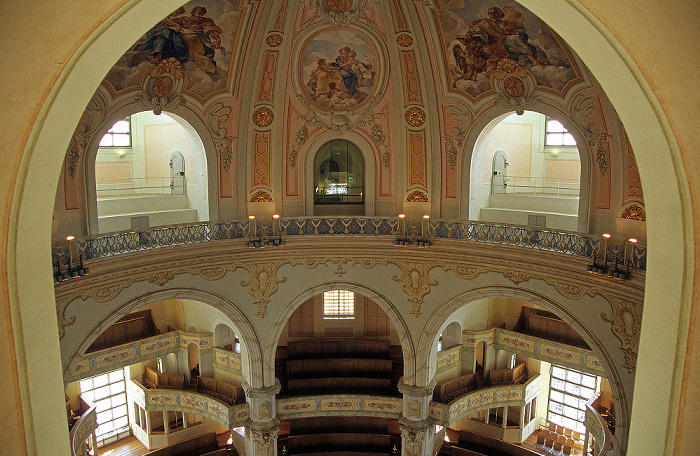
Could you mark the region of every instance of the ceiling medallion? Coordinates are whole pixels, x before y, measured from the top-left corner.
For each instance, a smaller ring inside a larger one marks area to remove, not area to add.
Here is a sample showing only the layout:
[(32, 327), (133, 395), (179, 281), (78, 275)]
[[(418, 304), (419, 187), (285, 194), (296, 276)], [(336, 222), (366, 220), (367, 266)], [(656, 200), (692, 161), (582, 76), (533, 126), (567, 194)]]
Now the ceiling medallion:
[(409, 35), (405, 34), (401, 34), (396, 37), (396, 41), (399, 46), (404, 47), (408, 47), (412, 45), (413, 43), (413, 38)]
[(525, 87), (521, 79), (517, 77), (513, 76), (509, 76), (505, 78), (503, 83), (504, 89), (510, 96), (514, 98), (518, 98), (523, 96), (525, 91)]
[(270, 47), (275, 47), (279, 46), (282, 42), (283, 40), (282, 36), (278, 34), (270, 34), (266, 39), (266, 44)]
[(272, 122), (274, 118), (274, 114), (269, 108), (265, 107), (261, 107), (256, 110), (253, 114), (252, 119), (255, 124), (259, 127), (264, 127), (269, 126)]
[(417, 127), (421, 126), (425, 122), (426, 116), (425, 112), (421, 108), (417, 107), (411, 107), (406, 111), (405, 115), (405, 119), (408, 124), (413, 127)]
[(152, 90), (153, 94), (159, 97), (167, 97), (172, 91), (174, 87), (174, 82), (171, 76), (167, 75), (161, 75), (154, 80), (152, 86)]

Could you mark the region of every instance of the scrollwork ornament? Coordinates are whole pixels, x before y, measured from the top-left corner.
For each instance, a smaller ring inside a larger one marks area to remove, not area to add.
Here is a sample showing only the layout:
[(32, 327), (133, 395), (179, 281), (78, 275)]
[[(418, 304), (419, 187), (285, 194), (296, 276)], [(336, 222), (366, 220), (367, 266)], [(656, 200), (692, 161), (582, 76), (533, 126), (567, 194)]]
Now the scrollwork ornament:
[(394, 262), (401, 270), (401, 276), (392, 276), (393, 280), (401, 283), (401, 287), (408, 297), (408, 300), (412, 305), (410, 313), (417, 317), (421, 315), (421, 304), (424, 302), (423, 297), (430, 292), (430, 287), (438, 285), (438, 280), (431, 281), (428, 276), (429, 271), (435, 266), (430, 263), (420, 263)]
[(185, 102), (184, 98), (181, 94), (187, 76), (180, 66), (180, 62), (173, 57), (171, 57), (162, 61), (147, 72), (142, 83), (142, 90), (133, 98), (143, 107), (153, 111), (154, 114), (159, 115), (166, 109), (171, 110), (176, 108)]
[(240, 286), (247, 286), (249, 294), (254, 297), (254, 303), (258, 305), (258, 310), (255, 316), (265, 317), (267, 305), (270, 301), (270, 296), (276, 292), (279, 284), (286, 281), (286, 277), (278, 278), (277, 271), (282, 263), (277, 261), (276, 263), (259, 264), (242, 266), (249, 271), (250, 276), (249, 280), (240, 282)]
[(605, 175), (609, 168), (609, 159), (606, 145), (610, 139), (610, 135), (600, 131), (600, 127), (596, 124), (588, 120), (595, 112), (595, 101), (592, 97), (587, 98), (579, 94), (572, 100), (572, 117), (577, 127), (583, 132), (587, 142), (596, 159), (601, 175)]
[(421, 449), (426, 437), (427, 430), (427, 426), (420, 422), (412, 423), (404, 418), (400, 419), (400, 428), (402, 436), (406, 445), (406, 454), (410, 456), (417, 456), (421, 454)]
[(612, 311), (610, 315), (602, 313), (601, 318), (605, 321), (612, 323), (611, 330), (614, 335), (620, 340), (621, 344), (620, 348), (623, 352), (625, 357), (625, 363), (622, 365), (631, 373), (635, 371), (638, 348), (640, 336), (642, 312), (642, 304), (620, 299), (614, 296), (604, 296), (611, 306)]
[(227, 271), (226, 267), (219, 266), (214, 267), (200, 268), (195, 272), (202, 278), (209, 281), (214, 281), (223, 278)]
[(73, 178), (75, 173), (81, 152), (85, 150), (88, 143), (103, 121), (106, 110), (105, 101), (96, 94), (89, 102), (78, 125), (75, 130), (66, 155), (66, 170), (69, 178)]
[(308, 137), (308, 129), (305, 123), (297, 130), (295, 138), (294, 143), (288, 157), (288, 163), (291, 168), (294, 168), (297, 158), (298, 150), (305, 142)]
[(533, 109), (539, 102), (542, 98), (536, 94), (535, 89), (534, 77), (528, 70), (511, 60), (506, 58), (497, 63), (497, 67), (492, 76), (492, 84), (497, 94), (496, 99), (499, 104), (509, 109), (515, 110), (518, 115), (522, 115), (526, 109)]
[(68, 317), (65, 316), (65, 312), (68, 305), (73, 299), (73, 297), (61, 299), (56, 301), (57, 319), (58, 317), (59, 340), (62, 339), (65, 334), (65, 327), (73, 324), (77, 320), (75, 315)]
[(503, 276), (511, 281), (516, 284), (519, 284), (525, 281), (529, 281), (533, 274), (527, 272), (507, 269), (503, 271)]
[(149, 275), (147, 279), (149, 283), (157, 284), (162, 286), (163, 285), (174, 278), (174, 271), (160, 271), (153, 274)]
[(258, 425), (251, 426), (251, 433), (252, 439), (257, 445), (257, 450), (256, 454), (259, 456), (270, 456), (274, 454), (274, 447), (276, 440), (276, 438), (279, 428), (278, 424), (273, 422), (273, 425), (263, 426)]
[(222, 123), (227, 121), (231, 112), (231, 108), (225, 106), (219, 102), (214, 105), (206, 114), (206, 127), (212, 138), (216, 149), (222, 158), (222, 167), (224, 172), (229, 172), (232, 159), (232, 146), (233, 138), (228, 135), (228, 131), (225, 127), (221, 127)]
[(358, 0), (317, 0), (318, 9), (324, 19), (338, 27), (346, 26), (355, 21), (359, 13), (360, 5), (365, 2)]

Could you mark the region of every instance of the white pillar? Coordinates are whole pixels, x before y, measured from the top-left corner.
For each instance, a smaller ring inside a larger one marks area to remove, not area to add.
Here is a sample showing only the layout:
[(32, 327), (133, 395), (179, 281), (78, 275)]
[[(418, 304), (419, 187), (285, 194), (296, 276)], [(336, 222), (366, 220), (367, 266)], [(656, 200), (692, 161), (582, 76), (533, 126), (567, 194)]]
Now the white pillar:
[(93, 456), (98, 456), (98, 450), (97, 443), (96, 430), (93, 430), (91, 437), (92, 441), (91, 446), (93, 450)]
[(164, 430), (164, 434), (167, 435), (169, 434), (169, 414), (167, 411), (163, 411), (163, 416)]
[(183, 425), (183, 429), (186, 429), (188, 425), (187, 417), (185, 412), (182, 412)]
[(529, 403), (524, 406), (520, 406), (519, 429), (520, 427), (521, 431), (525, 426), (525, 416), (527, 412), (527, 405), (529, 405)]
[(432, 456), (435, 444), (435, 427), (429, 416), (429, 407), (435, 385), (435, 379), (427, 386), (423, 387), (404, 384), (403, 378), (399, 381), (398, 388), (403, 395), (402, 416), (399, 421), (402, 435), (402, 456)]
[(282, 388), (278, 380), (275, 385), (263, 388), (251, 388), (248, 383), (244, 381), (242, 385), (246, 394), (246, 398), (249, 405), (250, 417), (245, 426), (246, 449), (245, 454), (260, 456), (277, 456), (277, 435), (279, 428), (279, 420), (276, 416), (276, 396)]
[(151, 435), (152, 431), (152, 423), (151, 421), (150, 412), (148, 412), (144, 410), (145, 418), (146, 431), (149, 436)]
[(486, 425), (487, 424), (489, 423), (490, 413), (490, 408), (487, 408), (485, 411), (485, 417), (484, 421)]
[(508, 406), (507, 405), (503, 407), (502, 428), (505, 430), (507, 427), (507, 426)]

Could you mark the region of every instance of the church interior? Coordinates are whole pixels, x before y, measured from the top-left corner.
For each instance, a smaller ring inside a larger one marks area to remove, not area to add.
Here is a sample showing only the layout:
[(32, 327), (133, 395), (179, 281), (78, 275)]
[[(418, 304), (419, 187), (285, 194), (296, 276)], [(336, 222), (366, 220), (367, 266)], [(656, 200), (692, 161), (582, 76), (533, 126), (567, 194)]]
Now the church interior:
[[(649, 2), (432, 0), (277, 0), (107, 1), (63, 0), (0, 6), (14, 35), (1, 38), (16, 69), (6, 68), (0, 90), (6, 121), (4, 195), (1, 363), (8, 375), (0, 394), (4, 405), (2, 454), (79, 456), (282, 455), (439, 456), (534, 455), (691, 455), (698, 441), (691, 424), (700, 417), (700, 344), (695, 337), (697, 298), (696, 233), (700, 134), (696, 129), (700, 44), (689, 29), (700, 20), (700, 5), (690, 0), (664, 6)], [(659, 28), (639, 27), (653, 18)], [(19, 42), (31, 29), (37, 38)]]

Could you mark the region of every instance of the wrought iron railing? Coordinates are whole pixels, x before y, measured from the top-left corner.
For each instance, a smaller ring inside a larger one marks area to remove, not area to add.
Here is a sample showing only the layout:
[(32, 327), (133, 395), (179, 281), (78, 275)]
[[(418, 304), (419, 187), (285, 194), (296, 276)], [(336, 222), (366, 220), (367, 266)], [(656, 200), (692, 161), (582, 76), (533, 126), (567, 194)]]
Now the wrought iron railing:
[(157, 227), (95, 235), (74, 240), (70, 243), (53, 247), (54, 274), (60, 274), (67, 269), (72, 270), (77, 262), (88, 261), (112, 256), (175, 246), (200, 244), (217, 241), (238, 240), (249, 242), (253, 240), (278, 239), (295, 236), (371, 236), (417, 240), (449, 239), (462, 241), (513, 246), (590, 258), (596, 264), (614, 268), (628, 267), (637, 270), (646, 270), (646, 247), (630, 242), (610, 244), (607, 239), (597, 235), (556, 230), (537, 227), (512, 225), (473, 221), (425, 220), (414, 221), (389, 217), (301, 217), (264, 221), (254, 220), (205, 222)]

